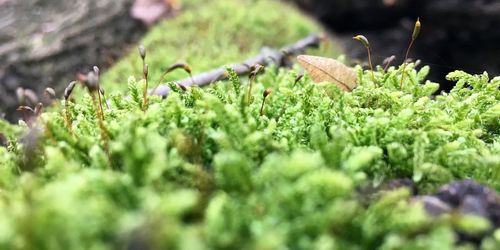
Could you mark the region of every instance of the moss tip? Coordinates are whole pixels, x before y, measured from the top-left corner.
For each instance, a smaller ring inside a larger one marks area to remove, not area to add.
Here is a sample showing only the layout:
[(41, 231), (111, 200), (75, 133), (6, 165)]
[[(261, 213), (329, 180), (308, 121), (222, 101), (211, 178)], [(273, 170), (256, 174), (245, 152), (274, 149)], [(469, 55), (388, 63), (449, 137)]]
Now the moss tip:
[(365, 47), (369, 48), (370, 46), (368, 39), (365, 36), (361, 35), (357, 35), (353, 37), (353, 39), (361, 42)]
[(418, 17), (415, 23), (414, 29), (412, 35), (412, 40), (415, 40), (418, 36), (420, 32), (421, 27), (421, 23), (419, 17)]

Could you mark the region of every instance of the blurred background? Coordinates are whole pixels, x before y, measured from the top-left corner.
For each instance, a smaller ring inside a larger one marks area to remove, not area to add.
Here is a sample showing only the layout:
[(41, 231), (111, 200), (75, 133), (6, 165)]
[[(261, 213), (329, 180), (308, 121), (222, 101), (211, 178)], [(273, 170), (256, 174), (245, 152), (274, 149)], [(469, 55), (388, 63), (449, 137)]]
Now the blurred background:
[[(500, 71), (500, 32), (498, 28), (500, 24), (500, 1), (495, 0), (332, 0), (289, 0), (318, 20), (339, 37), (343, 38), (343, 48), (349, 57), (364, 60), (364, 52), (361, 47), (348, 40), (354, 35), (363, 33), (370, 41), (376, 61), (379, 63), (389, 55), (396, 55), (401, 60), (408, 45), (415, 21), (419, 16), (422, 23), (422, 30), (413, 48), (411, 57), (422, 61), (424, 65), (431, 65), (431, 79), (446, 84), (444, 77), (448, 72), (459, 69), (474, 73), (482, 73), (487, 70), (491, 75), (498, 75)], [(450, 86), (443, 86), (445, 90)]]
[(472, 73), (487, 71), (492, 75), (500, 74), (500, 1), (496, 0), (154, 0), (85, 0), (73, 1), (51, 0), (0, 0), (0, 115), (12, 121), (16, 120), (16, 107), (21, 105), (15, 91), (21, 88), (33, 90), (43, 102), (43, 90), (48, 86), (54, 87), (59, 94), (69, 80), (73, 80), (78, 72), (84, 72), (97, 64), (105, 73), (103, 80), (116, 85), (125, 81), (129, 75), (140, 74), (136, 45), (143, 42), (152, 53), (149, 58), (156, 63), (156, 69), (178, 60), (187, 60), (198, 73), (217, 66), (234, 62), (258, 53), (261, 46), (280, 47), (288, 43), (292, 43), (311, 32), (327, 31), (335, 42), (327, 48), (327, 55), (345, 54), (351, 62), (366, 64), (366, 54), (364, 48), (352, 40), (352, 35), (363, 34), (368, 38), (372, 47), (374, 62), (378, 65), (386, 58), (394, 54), (397, 58), (395, 64), (401, 64), (417, 16), (422, 22), (422, 29), (410, 57), (421, 60), (423, 65), (431, 65), (431, 79), (441, 83), (444, 91), (452, 86), (443, 78), (448, 72), (459, 69)]

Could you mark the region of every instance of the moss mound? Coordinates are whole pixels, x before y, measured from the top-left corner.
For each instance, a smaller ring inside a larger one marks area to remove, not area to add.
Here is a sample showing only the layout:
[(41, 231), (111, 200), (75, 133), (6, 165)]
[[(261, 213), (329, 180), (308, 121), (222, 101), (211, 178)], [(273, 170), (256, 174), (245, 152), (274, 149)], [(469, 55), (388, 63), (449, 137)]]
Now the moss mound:
[[(70, 105), (72, 128), (67, 129), (63, 111), (44, 113), (39, 119), (40, 129), (35, 128), (18, 143), (15, 139), (21, 129), (1, 123), (2, 128), (11, 128), (5, 135), (11, 139), (8, 148), (1, 148), (0, 246), (5, 249), (105, 249), (137, 246), (150, 249), (281, 249), (453, 249), (461, 244), (455, 231), (484, 236), (478, 244), (484, 249), (496, 249), (499, 230), (482, 217), (459, 214), (435, 218), (425, 213), (422, 203), (409, 201), (409, 189), (397, 189), (367, 200), (358, 187), (377, 185), (387, 179), (411, 177), (423, 193), (433, 192), (439, 186), (452, 180), (471, 178), (500, 191), (499, 94), (500, 79), (488, 80), (487, 74), (475, 76), (458, 71), (447, 76), (458, 84), (449, 94), (432, 96), (438, 85), (424, 80), (428, 67), (417, 71), (409, 64), (403, 90), (399, 89), (400, 69), (379, 70), (375, 75), (382, 85), (378, 88), (371, 80), (372, 75), (357, 68), (360, 85), (352, 93), (344, 92), (330, 83), (315, 84), (308, 77), (295, 83), (296, 71), (269, 69), (255, 81), (250, 105), (246, 101), (246, 84), (234, 75), (231, 81), (217, 83), (207, 89), (193, 88), (183, 90), (170, 83), (172, 91), (166, 100), (152, 96), (147, 111), (142, 111), (141, 91), (144, 81), (129, 77), (129, 92), (112, 95), (110, 108), (105, 110), (105, 126), (110, 140), (104, 139), (98, 125), (98, 115), (89, 95), (85, 94), (82, 101)], [(260, 111), (264, 90), (268, 86), (274, 90), (266, 101), (262, 116)]]
[[(102, 122), (93, 96), (79, 87), (76, 101), (54, 103), (53, 110), (41, 114), (35, 121), (14, 126), (0, 120), (0, 137), (5, 137), (6, 147), (0, 147), (0, 249), (371, 249), (497, 249), (500, 244), (500, 230), (495, 222), (484, 216), (452, 210), (439, 216), (430, 215), (422, 200), (406, 188), (383, 188), (394, 179), (414, 182), (421, 195), (434, 193), (440, 186), (455, 180), (471, 179), (500, 192), (500, 78), (489, 79), (488, 75), (470, 75), (461, 71), (450, 73), (447, 78), (457, 84), (450, 93), (435, 96), (438, 84), (424, 80), (430, 68), (391, 67), (386, 71), (378, 67), (374, 73), (377, 84), (372, 81), (372, 73), (356, 66), (358, 87), (351, 92), (344, 92), (331, 83), (313, 83), (308, 75), (296, 82), (297, 70), (269, 68), (253, 82), (250, 102), (247, 97), (248, 81), (233, 74), (228, 81), (217, 82), (204, 89), (195, 87), (184, 89), (168, 81), (171, 91), (165, 99), (155, 96), (150, 97), (147, 108), (143, 106), (144, 80), (140, 80), (140, 57), (134, 52), (103, 78), (104, 87), (121, 90), (106, 96), (110, 107), (105, 106)], [(197, 1), (188, 1), (185, 6), (198, 11), (186, 12), (152, 30), (143, 43), (147, 46), (152, 82), (159, 76), (161, 67), (182, 59), (187, 60), (196, 72), (248, 58), (264, 45), (279, 47), (308, 34), (316, 28), (286, 7), (275, 1), (233, 1), (211, 0), (210, 4), (197, 6)], [(273, 89), (262, 106), (265, 89)], [(272, 8), (285, 8), (282, 12), (266, 12)], [(180, 73), (170, 75), (171, 79), (185, 77)], [(402, 90), (399, 82), (405, 73)]]

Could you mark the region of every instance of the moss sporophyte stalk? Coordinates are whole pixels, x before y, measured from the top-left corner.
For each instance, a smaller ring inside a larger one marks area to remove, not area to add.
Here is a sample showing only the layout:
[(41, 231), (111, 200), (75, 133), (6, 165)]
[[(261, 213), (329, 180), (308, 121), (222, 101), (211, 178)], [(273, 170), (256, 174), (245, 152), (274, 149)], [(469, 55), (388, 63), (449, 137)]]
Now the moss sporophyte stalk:
[(401, 77), (400, 84), (401, 85), (400, 88), (403, 88), (403, 83), (405, 76), (405, 74), (404, 73), (408, 57), (411, 49), (415, 41), (420, 33), (421, 27), (421, 23), (419, 18), (417, 18), (417, 19), (414, 26), (413, 32), (411, 38), (411, 40), (406, 52), (405, 57), (403, 64), (402, 71), (403, 73)]

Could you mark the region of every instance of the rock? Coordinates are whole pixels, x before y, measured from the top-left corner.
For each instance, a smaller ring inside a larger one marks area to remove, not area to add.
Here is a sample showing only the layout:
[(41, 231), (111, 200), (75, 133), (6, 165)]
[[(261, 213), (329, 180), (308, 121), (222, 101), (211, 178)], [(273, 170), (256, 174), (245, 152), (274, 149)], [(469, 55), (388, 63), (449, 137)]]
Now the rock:
[(463, 200), (459, 208), (458, 208), (460, 213), (467, 214), (472, 214), (487, 218), (488, 214), (487, 207), (483, 205), (483, 203), (480, 198), (469, 195), (466, 195), (466, 196)]
[(422, 202), (427, 213), (428, 213), (433, 216), (439, 216), (443, 214), (448, 213), (451, 211), (451, 207), (447, 204), (436, 197), (427, 195), (425, 196), (421, 196), (417, 197), (412, 200), (414, 202)]
[(457, 209), (462, 212), (479, 215), (489, 219), (495, 227), (500, 227), (500, 195), (495, 191), (487, 187), (470, 180), (465, 180), (461, 181), (453, 182), (441, 188), (435, 195), (438, 198), (442, 201), (450, 205), (452, 208)]
[(63, 89), (65, 82), (72, 80), (79, 71), (88, 71), (94, 64), (104, 68), (116, 57), (122, 53), (126, 45), (138, 40), (145, 31), (145, 27), (129, 15), (129, 10), (133, 0), (92, 0), (70, 1), (35, 0), (0, 0), (0, 113), (6, 113), (8, 120), (15, 120), (17, 101), (15, 97), (15, 90), (19, 87), (30, 89), (40, 94), (46, 86), (54, 87), (59, 94)]
[(399, 179), (393, 179), (386, 182), (382, 185), (382, 189), (385, 190), (394, 190), (400, 188), (406, 187), (407, 188), (411, 191), (413, 195), (416, 195), (418, 192), (418, 190), (415, 184), (412, 179), (406, 178), (403, 178)]
[(432, 195), (428, 195), (416, 196), (411, 199), (412, 202), (422, 202), (425, 210), (430, 216), (437, 217), (442, 215), (449, 214), (455, 217), (462, 215), (475, 215), (487, 219), (493, 226), (493, 228), (482, 233), (478, 234), (471, 234), (463, 231), (459, 228), (455, 228), (458, 241), (464, 243), (471, 243), (477, 246), (481, 243), (483, 238), (494, 233), (495, 229), (500, 228), (500, 196), (496, 191), (471, 180), (464, 180), (450, 183), (444, 186), (436, 193)]

